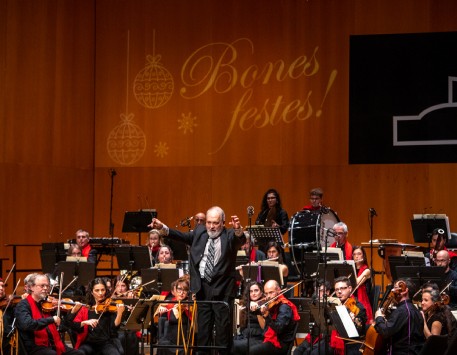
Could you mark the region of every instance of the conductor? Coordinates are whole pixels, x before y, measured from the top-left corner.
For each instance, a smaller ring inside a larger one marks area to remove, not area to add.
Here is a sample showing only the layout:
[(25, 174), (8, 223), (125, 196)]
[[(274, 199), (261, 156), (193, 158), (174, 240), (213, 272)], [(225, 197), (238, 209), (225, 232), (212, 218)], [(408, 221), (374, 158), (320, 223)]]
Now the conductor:
[[(195, 230), (188, 232), (170, 229), (155, 217), (149, 227), (158, 229), (165, 236), (185, 243), (191, 246), (189, 257), (190, 261), (189, 268), (191, 284), (190, 289), (195, 295), (197, 301), (223, 301), (228, 303), (232, 309), (234, 297), (236, 293), (235, 284), (235, 264), (237, 253), (242, 243), (240, 237), (243, 237), (243, 229), (237, 216), (231, 216), (232, 229), (225, 229), (225, 213), (220, 207), (214, 206), (209, 209), (206, 214), (206, 224), (196, 226)], [(226, 348), (218, 353), (223, 354), (228, 354), (232, 339), (231, 317), (225, 305), (221, 303), (198, 303), (198, 346), (210, 346), (214, 326), (216, 331), (215, 346)], [(199, 355), (209, 352), (200, 350)]]

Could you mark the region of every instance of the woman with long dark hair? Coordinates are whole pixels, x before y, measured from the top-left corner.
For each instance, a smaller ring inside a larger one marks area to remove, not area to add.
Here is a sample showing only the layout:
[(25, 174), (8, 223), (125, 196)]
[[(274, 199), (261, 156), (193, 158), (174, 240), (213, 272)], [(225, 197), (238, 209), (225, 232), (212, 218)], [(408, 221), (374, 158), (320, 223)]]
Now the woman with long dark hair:
[(358, 286), (357, 290), (353, 294), (364, 307), (366, 311), (367, 317), (367, 324), (371, 324), (373, 317), (372, 306), (369, 299), (368, 294), (370, 293), (372, 285), (371, 280), (371, 271), (368, 267), (366, 251), (360, 246), (354, 246), (353, 249), (352, 257), (355, 263), (357, 274), (356, 282)]
[[(261, 315), (259, 311), (253, 313), (250, 309), (250, 302), (258, 302), (264, 297), (262, 284), (256, 281), (248, 283), (244, 291), (241, 304), (244, 308), (240, 314), (240, 334), (235, 337), (234, 340), (232, 354), (248, 354), (247, 348), (248, 338), (249, 338), (249, 346), (263, 342), (263, 336), (265, 324), (265, 320)], [(249, 328), (248, 325), (248, 316), (249, 318)]]
[[(123, 314), (125, 307), (121, 302), (115, 305), (111, 304), (110, 295), (105, 282), (103, 278), (96, 278), (89, 283), (87, 288), (86, 299), (87, 308), (78, 303), (74, 306), (71, 312), (67, 317), (67, 324), (71, 329), (77, 333), (75, 348), (87, 354), (100, 353), (104, 355), (122, 355), (124, 352), (118, 337), (118, 329), (121, 323)], [(105, 309), (104, 305), (111, 305)]]
[(424, 336), (427, 338), (433, 335), (444, 335), (453, 333), (455, 331), (457, 322), (447, 306), (443, 304), (439, 291), (433, 290), (426, 290), (422, 292), (422, 299), (421, 304), (422, 308), (421, 312), (424, 318)]
[(261, 203), (260, 212), (257, 217), (255, 224), (258, 225), (263, 225), (266, 227), (275, 227), (280, 228), (281, 234), (285, 234), (288, 229), (289, 225), (289, 220), (287, 212), (282, 208), (281, 201), (279, 194), (275, 189), (269, 189), (264, 195)]

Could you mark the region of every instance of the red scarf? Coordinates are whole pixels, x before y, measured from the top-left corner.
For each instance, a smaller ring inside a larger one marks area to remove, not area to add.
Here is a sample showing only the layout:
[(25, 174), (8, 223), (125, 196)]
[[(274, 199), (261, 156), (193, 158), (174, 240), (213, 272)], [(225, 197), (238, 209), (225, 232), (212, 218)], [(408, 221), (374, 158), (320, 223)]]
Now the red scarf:
[[(277, 318), (280, 304), (285, 304), (289, 306), (292, 310), (293, 314), (293, 320), (297, 322), (300, 318), (298, 311), (296, 307), (292, 302), (288, 300), (281, 294), (276, 301), (280, 303), (276, 305), (271, 308), (270, 311), (271, 318), (274, 320)], [(273, 344), (276, 348), (281, 348), (276, 332), (269, 326), (264, 335), (264, 343), (269, 342)]]
[[(47, 326), (51, 333), (56, 349), (57, 355), (60, 355), (65, 352), (65, 347), (60, 337), (56, 327), (55, 322)], [(35, 343), (37, 346), (50, 347), (50, 341), (49, 343), (48, 333), (45, 328), (39, 330), (35, 330), (34, 333), (35, 339)], [(30, 306), (33, 319), (38, 320), (36, 319), (46, 318), (38, 307), (35, 301), (31, 295), (27, 295), (27, 300)]]
[[(88, 333), (88, 326), (84, 324), (83, 330), (81, 333), (77, 333), (77, 338), (75, 346), (75, 349), (79, 349), (79, 348), (86, 338)], [(88, 309), (85, 307), (81, 307), (81, 308), (78, 313), (74, 318), (74, 322), (81, 322), (87, 320), (88, 320)]]
[(90, 245), (91, 244), (87, 244), (81, 251), (82, 256), (84, 257), (88, 257), (91, 249), (92, 249)]

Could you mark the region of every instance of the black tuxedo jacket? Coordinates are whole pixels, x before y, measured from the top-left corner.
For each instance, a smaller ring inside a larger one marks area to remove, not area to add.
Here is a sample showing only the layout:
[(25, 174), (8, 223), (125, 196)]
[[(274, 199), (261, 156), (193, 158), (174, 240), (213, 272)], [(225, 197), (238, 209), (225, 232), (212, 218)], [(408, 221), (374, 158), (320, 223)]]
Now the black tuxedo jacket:
[[(222, 296), (233, 297), (235, 294), (235, 275), (236, 277), (235, 265), (237, 253), (241, 245), (241, 239), (235, 235), (235, 230), (224, 228), (220, 236), (221, 240), (221, 256), (218, 262), (215, 266), (214, 275), (210, 284), (212, 291), (212, 296)], [(189, 264), (190, 282), (190, 288), (192, 292), (196, 294), (201, 290), (202, 282), (199, 270), (199, 266), (204, 254), (205, 248), (209, 237), (204, 226), (200, 225), (194, 231), (188, 232), (183, 232), (171, 229), (169, 231), (169, 237), (190, 245), (190, 260)]]

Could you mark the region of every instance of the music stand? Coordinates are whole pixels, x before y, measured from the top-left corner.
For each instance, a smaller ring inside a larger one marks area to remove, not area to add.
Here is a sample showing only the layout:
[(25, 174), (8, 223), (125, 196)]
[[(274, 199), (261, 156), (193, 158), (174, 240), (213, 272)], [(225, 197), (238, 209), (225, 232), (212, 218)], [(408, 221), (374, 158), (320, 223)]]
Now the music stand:
[[(139, 331), (143, 334), (144, 333), (144, 329), (148, 327), (151, 322), (151, 316), (152, 312), (150, 310), (154, 301), (148, 300), (140, 299), (132, 310), (130, 315), (127, 320), (124, 326), (124, 330)], [(145, 337), (141, 336), (141, 354), (144, 354), (144, 338)]]
[(290, 301), (295, 304), (295, 305), (300, 316), (300, 320), (298, 321), (299, 325), (298, 326), (297, 333), (308, 333), (310, 332), (310, 328), (309, 324), (311, 319), (311, 313), (309, 305), (310, 302), (311, 304), (311, 299), (309, 298), (289, 298)]
[(149, 232), (151, 228), (147, 226), (151, 223), (152, 219), (157, 217), (157, 211), (154, 209), (150, 209), (148, 210), (130, 211), (126, 211), (124, 215), (123, 225), (122, 230), (123, 233), (138, 233), (138, 244), (141, 245), (141, 232)]
[(90, 281), (94, 279), (96, 275), (96, 267), (95, 263), (80, 262), (64, 261), (60, 261), (57, 266), (58, 276), (64, 271), (63, 283), (63, 287), (66, 287), (73, 279), (75, 275), (79, 278), (75, 282), (75, 289), (78, 286), (84, 286), (88, 285)]
[(403, 256), (389, 255), (388, 260), (393, 280), (399, 279), (398, 278), (397, 271), (397, 267), (402, 266), (425, 266), (425, 258), (423, 257)]
[(242, 265), (243, 274), (245, 279), (257, 280), (259, 275), (258, 274), (260, 268), (260, 276), (262, 284), (270, 280), (276, 280), (281, 287), (284, 283), (282, 275), (280, 271), (279, 266), (269, 265), (261, 265), (263, 266), (255, 265), (247, 266), (249, 265)]
[(443, 229), (449, 240), (450, 238), (450, 233), (449, 220), (447, 216), (440, 214), (436, 215), (432, 214), (414, 214), (412, 219), (410, 220), (414, 239), (415, 243), (430, 243), (431, 236), (434, 229), (439, 228)]
[(260, 250), (264, 251), (266, 254), (266, 249), (267, 245), (270, 241), (274, 241), (283, 248), (284, 244), (281, 233), (279, 228), (268, 227), (260, 226), (253, 226), (248, 229), (251, 236), (251, 240), (258, 246)]
[(330, 311), (330, 317), (332, 322), (340, 336), (347, 338), (355, 338), (360, 336), (345, 306), (341, 305), (342, 306), (336, 306), (334, 311)]
[(311, 301), (309, 301), (308, 304), (310, 312), (315, 324), (315, 328), (317, 326), (321, 331), (322, 334), (324, 329), (329, 325), (329, 331), (334, 329), (334, 327), (332, 324), (328, 324), (326, 318), (327, 320), (329, 314), (331, 310), (334, 306), (332, 305), (328, 305), (322, 302), (318, 302), (314, 303)]
[(40, 251), (40, 255), (42, 268), (42, 272), (46, 274), (53, 274), (59, 261), (66, 261), (66, 252), (64, 248), (64, 243), (42, 243), (42, 248)]
[[(141, 269), (142, 283), (144, 284), (152, 280), (156, 280), (159, 292), (166, 291), (171, 291), (171, 283), (175, 281), (179, 278), (179, 269), (175, 268), (151, 268), (147, 269)], [(150, 292), (157, 291), (153, 288), (153, 284), (149, 284), (144, 286), (144, 290)]]
[[(332, 262), (328, 262), (325, 267), (325, 263), (320, 263), (317, 270), (318, 276), (319, 279), (323, 279), (328, 281), (333, 286), (336, 278), (344, 276), (349, 278), (353, 288), (357, 284), (356, 279), (356, 273), (354, 264), (350, 263), (346, 261), (334, 261)], [(321, 274), (321, 270), (326, 270), (325, 276)]]
[(424, 283), (428, 281), (436, 283), (441, 290), (445, 285), (445, 277), (444, 273), (446, 268), (439, 266), (396, 266), (398, 279), (403, 278), (409, 278), (415, 283), (417, 287), (421, 287)]
[(148, 268), (152, 266), (151, 263), (149, 251), (147, 246), (120, 246), (115, 248), (115, 253), (117, 258), (118, 264), (120, 270), (139, 271), (142, 269)]

